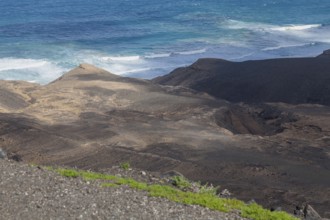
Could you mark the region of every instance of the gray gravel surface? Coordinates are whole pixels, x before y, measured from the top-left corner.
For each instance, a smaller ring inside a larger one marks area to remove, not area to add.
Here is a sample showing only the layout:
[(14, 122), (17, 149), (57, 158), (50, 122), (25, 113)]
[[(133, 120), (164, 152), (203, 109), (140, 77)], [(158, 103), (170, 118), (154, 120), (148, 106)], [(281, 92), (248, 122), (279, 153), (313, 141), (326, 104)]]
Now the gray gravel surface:
[(159, 198), (148, 197), (146, 192), (133, 190), (126, 186), (114, 188), (105, 188), (101, 187), (99, 182), (95, 181), (88, 182), (79, 178), (71, 179), (63, 177), (51, 171), (21, 163), (0, 159), (0, 220), (21, 219), (109, 219), (218, 219), (239, 220), (244, 219), (233, 213), (224, 213), (212, 211), (198, 206), (191, 206), (180, 204)]

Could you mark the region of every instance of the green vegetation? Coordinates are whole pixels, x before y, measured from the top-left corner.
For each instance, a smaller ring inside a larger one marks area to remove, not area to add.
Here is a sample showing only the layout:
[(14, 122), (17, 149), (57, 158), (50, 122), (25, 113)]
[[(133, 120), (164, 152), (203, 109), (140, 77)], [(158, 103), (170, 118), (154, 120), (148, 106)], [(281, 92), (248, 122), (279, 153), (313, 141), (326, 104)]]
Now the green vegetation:
[(125, 163), (121, 163), (120, 166), (122, 169), (127, 170), (130, 168), (130, 163), (128, 162), (123, 162)]
[(199, 182), (192, 182), (182, 176), (175, 176), (171, 179), (173, 185), (183, 191), (189, 191), (197, 193), (209, 194), (216, 195), (217, 193), (217, 187), (213, 187), (213, 185), (209, 185), (207, 184), (203, 185)]
[[(146, 191), (149, 193), (149, 196), (165, 198), (175, 202), (192, 205), (199, 205), (214, 210), (225, 212), (229, 212), (232, 210), (239, 210), (242, 217), (258, 220), (297, 220), (297, 219), (285, 212), (277, 211), (272, 212), (255, 203), (247, 204), (242, 201), (235, 199), (219, 198), (216, 194), (212, 186), (213, 191), (208, 190), (196, 192), (185, 191), (181, 190), (182, 188), (189, 187), (193, 184), (183, 177), (174, 177), (173, 180), (178, 188), (167, 185), (151, 184), (149, 185), (145, 183), (137, 181), (131, 178), (125, 178), (93, 172), (70, 169), (57, 168), (52, 170), (65, 177), (74, 178), (80, 177), (86, 180), (101, 180), (106, 182), (102, 183), (102, 187), (116, 187), (120, 185), (126, 185), (134, 189)], [(205, 185), (204, 188), (209, 187)]]
[(181, 176), (175, 176), (173, 177), (172, 178), (172, 184), (182, 190), (185, 190), (192, 187), (192, 185), (189, 180), (188, 181), (185, 177)]

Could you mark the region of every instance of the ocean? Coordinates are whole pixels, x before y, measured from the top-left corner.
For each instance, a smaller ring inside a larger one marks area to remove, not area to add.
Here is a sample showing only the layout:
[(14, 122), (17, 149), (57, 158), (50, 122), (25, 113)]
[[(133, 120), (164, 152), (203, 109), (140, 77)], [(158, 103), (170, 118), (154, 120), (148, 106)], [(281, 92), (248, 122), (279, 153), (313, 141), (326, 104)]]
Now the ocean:
[(81, 63), (90, 63), (116, 74), (144, 78), (151, 78), (168, 73), (175, 68), (191, 64), (199, 58), (208, 57), (220, 58), (236, 61), (285, 57), (315, 56), (330, 48), (330, 0), (324, 0), (170, 0), (69, 0), (0, 0), (0, 79), (15, 80), (23, 80), (44, 84), (53, 80)]

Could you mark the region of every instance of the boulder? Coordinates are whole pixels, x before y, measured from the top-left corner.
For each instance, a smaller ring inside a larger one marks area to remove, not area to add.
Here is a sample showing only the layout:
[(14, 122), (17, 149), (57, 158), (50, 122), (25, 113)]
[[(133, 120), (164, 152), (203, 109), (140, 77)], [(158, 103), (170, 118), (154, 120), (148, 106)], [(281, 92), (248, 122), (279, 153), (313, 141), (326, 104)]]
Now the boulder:
[(297, 206), (294, 212), (294, 215), (299, 218), (306, 220), (322, 220), (322, 218), (315, 210), (311, 205), (306, 204), (306, 205)]
[(5, 151), (4, 150), (0, 148), (0, 159), (6, 159), (7, 157), (7, 155)]
[(231, 194), (229, 190), (227, 189), (225, 189), (221, 191), (220, 196), (224, 198), (230, 198), (231, 196)]
[(304, 209), (304, 219), (307, 220), (322, 220), (321, 216), (316, 212), (312, 206), (308, 205), (306, 205)]

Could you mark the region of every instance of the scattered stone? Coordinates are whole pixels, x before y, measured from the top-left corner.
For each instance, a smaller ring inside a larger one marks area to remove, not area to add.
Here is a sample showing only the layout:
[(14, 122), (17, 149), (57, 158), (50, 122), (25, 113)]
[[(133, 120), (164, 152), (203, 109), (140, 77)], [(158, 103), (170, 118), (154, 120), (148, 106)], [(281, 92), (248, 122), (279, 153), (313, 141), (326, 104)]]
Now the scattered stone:
[(145, 171), (141, 171), (141, 175), (146, 176), (147, 175)]
[(246, 203), (249, 204), (253, 204), (257, 202), (253, 199), (251, 199), (251, 200)]
[(220, 196), (226, 198), (230, 198), (231, 196), (231, 194), (229, 190), (227, 189), (225, 189), (221, 191)]
[(282, 211), (282, 208), (280, 207), (272, 207), (271, 206), (270, 211), (274, 212), (275, 211)]
[(298, 205), (298, 207), (297, 205), (294, 211), (294, 215), (299, 218), (302, 219), (304, 218), (303, 206)]
[(304, 209), (304, 216), (305, 220), (320, 220), (322, 219), (320, 215), (315, 211), (313, 207), (307, 204)]
[(313, 207), (307, 204), (305, 205), (298, 205), (294, 211), (294, 215), (299, 218), (301, 219), (308, 220), (322, 220), (322, 217), (315, 211)]
[(0, 149), (0, 159), (6, 159), (7, 157), (7, 155), (5, 151), (1, 148)]
[(176, 176), (184, 177), (184, 175), (177, 171), (173, 170), (165, 172), (160, 176), (163, 178), (170, 178)]
[(22, 160), (21, 156), (17, 154), (10, 154), (9, 153), (8, 158), (17, 162), (21, 162)]

